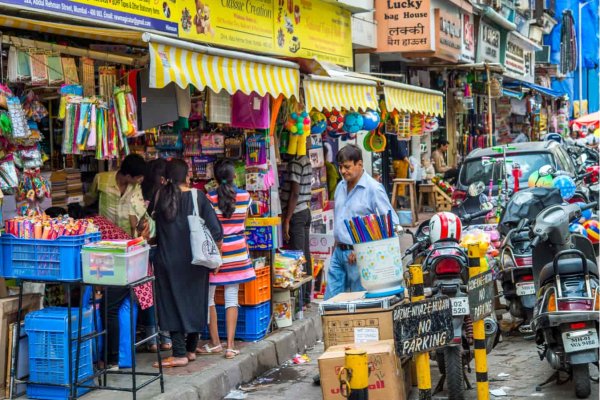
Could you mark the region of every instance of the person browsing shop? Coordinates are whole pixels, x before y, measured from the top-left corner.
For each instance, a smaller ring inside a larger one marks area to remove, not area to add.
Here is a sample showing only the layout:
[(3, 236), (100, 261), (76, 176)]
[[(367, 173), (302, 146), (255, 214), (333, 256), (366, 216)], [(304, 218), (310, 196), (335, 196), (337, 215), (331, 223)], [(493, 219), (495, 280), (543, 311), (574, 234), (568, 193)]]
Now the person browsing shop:
[(352, 218), (372, 214), (387, 214), (390, 210), (392, 214), (392, 221), (394, 225), (399, 223), (398, 218), (392, 207), (384, 187), (365, 171), (363, 165), (362, 151), (356, 145), (346, 145), (337, 153), (337, 164), (343, 179), (337, 186), (335, 195), (334, 234), (336, 244), (329, 268), (325, 300), (344, 292), (354, 292), (364, 290), (360, 282), (360, 277), (351, 238), (345, 226), (345, 221)]

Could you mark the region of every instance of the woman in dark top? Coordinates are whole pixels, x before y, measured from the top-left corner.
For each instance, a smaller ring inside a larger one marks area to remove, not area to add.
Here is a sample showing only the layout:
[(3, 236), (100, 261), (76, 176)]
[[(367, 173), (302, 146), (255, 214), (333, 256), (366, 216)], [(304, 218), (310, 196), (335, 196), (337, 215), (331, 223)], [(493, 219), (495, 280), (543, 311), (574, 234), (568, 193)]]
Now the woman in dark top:
[[(175, 159), (168, 162), (166, 170), (166, 184), (159, 190), (154, 214), (156, 221), (158, 248), (155, 264), (157, 295), (156, 303), (158, 308), (159, 322), (161, 329), (170, 331), (173, 347), (173, 356), (163, 360), (163, 367), (174, 367), (183, 366), (196, 359), (195, 351), (198, 341), (198, 334), (207, 326), (208, 310), (209, 268), (191, 264), (192, 258), (189, 227), (187, 216), (193, 214), (192, 196), (188, 184), (188, 167), (184, 160)], [(222, 229), (214, 210), (204, 194), (198, 191), (198, 206), (200, 215), (204, 220), (219, 248), (223, 237)]]

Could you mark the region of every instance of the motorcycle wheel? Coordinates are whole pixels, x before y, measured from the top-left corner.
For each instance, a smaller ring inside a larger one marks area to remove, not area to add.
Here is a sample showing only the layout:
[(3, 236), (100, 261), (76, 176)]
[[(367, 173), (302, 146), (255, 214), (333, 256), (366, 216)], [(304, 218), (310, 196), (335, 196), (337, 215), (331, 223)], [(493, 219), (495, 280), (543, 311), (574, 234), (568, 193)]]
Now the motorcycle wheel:
[(444, 348), (444, 366), (446, 374), (446, 378), (448, 393), (448, 400), (464, 400), (464, 373), (461, 346), (448, 346)]
[(577, 398), (588, 398), (591, 393), (591, 386), (589, 372), (589, 366), (586, 362), (586, 364), (582, 364), (572, 365), (572, 370), (573, 380), (575, 388), (575, 393)]

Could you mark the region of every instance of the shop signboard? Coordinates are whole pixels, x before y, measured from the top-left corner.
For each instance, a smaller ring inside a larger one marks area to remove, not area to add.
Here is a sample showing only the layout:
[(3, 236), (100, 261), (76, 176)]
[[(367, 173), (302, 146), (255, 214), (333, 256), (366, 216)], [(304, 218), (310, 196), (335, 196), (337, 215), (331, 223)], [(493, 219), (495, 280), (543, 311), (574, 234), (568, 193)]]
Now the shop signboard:
[(437, 42), (435, 56), (439, 58), (443, 58), (452, 61), (458, 60), (460, 56), (462, 43), (461, 36), (462, 38), (461, 16), (458, 8), (451, 8), (445, 9), (439, 8), (434, 10), (434, 16), (436, 36)]
[(463, 13), (461, 16), (462, 29), (461, 52), (460, 57), (460, 61), (471, 63), (475, 63), (475, 27), (474, 23), (473, 14), (469, 13)]
[(526, 52), (514, 34), (508, 33), (504, 63), (508, 76), (514, 77), (521, 79), (525, 76), (526, 72), (525, 60)]
[(447, 345), (453, 337), (453, 326), (452, 307), (450, 299), (446, 296), (441, 296), (396, 307), (393, 312), (394, 334), (396, 349), (399, 356), (409, 356), (418, 353), (426, 352)]
[(493, 313), (493, 302), (494, 296), (492, 271), (490, 270), (473, 277), (468, 280), (468, 293), (470, 309), (470, 314), (473, 321), (478, 321)]
[(500, 58), (501, 48), (501, 35), (500, 30), (480, 20), (477, 44), (477, 54), (476, 61), (479, 63), (483, 62), (490, 63), (500, 63), (501, 57)]
[(377, 24), (377, 52), (381, 53), (392, 52), (434, 51), (431, 18), (431, 0), (376, 0), (375, 13)]
[[(317, 0), (125, 0), (0, 0), (0, 4), (15, 8), (49, 12), (68, 18), (75, 18), (98, 23), (107, 23), (122, 28), (156, 32), (186, 40), (232, 48), (282, 56), (312, 58), (352, 67), (353, 61), (350, 11), (333, 4)], [(411, 3), (430, 0), (405, 0)]]

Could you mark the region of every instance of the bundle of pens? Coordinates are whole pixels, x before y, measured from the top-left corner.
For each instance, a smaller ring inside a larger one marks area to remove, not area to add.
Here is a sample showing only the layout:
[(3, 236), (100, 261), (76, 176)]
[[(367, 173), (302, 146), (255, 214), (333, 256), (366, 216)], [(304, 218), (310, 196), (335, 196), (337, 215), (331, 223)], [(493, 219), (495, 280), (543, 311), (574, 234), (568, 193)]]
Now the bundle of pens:
[(28, 217), (16, 217), (6, 221), (6, 225), (5, 229), (6, 233), (11, 234), (18, 238), (29, 239), (39, 239), (52, 240), (62, 236), (75, 236), (98, 231), (97, 227), (90, 221), (82, 219), (75, 219), (66, 217), (50, 218), (45, 215), (37, 215)]
[(352, 239), (353, 243), (362, 243), (386, 239), (394, 237), (394, 230), (391, 211), (389, 211), (387, 215), (382, 215), (372, 214), (360, 217), (354, 217), (350, 220), (344, 220), (347, 229)]

